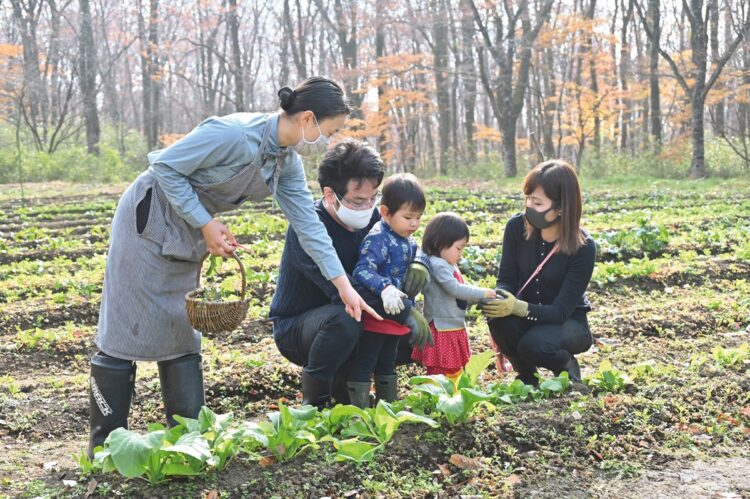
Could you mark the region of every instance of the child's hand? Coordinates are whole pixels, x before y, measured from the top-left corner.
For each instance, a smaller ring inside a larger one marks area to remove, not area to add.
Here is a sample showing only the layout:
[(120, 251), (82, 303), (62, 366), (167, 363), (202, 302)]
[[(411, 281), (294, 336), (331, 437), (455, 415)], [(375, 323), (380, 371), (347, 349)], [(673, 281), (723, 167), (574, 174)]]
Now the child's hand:
[(389, 314), (396, 315), (403, 310), (404, 310), (405, 306), (401, 298), (407, 298), (407, 295), (399, 290), (394, 285), (388, 285), (381, 293), (381, 297), (385, 311)]
[(497, 297), (497, 294), (495, 290), (493, 289), (485, 289), (485, 299), (493, 299)]

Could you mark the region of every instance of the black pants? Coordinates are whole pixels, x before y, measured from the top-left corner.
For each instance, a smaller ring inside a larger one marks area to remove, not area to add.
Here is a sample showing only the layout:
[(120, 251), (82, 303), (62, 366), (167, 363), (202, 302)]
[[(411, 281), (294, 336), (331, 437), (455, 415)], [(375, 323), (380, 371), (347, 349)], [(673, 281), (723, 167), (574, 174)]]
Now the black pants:
[(280, 352), (287, 359), (295, 364), (303, 367), (305, 372), (317, 379), (324, 381), (332, 380), (341, 367), (346, 365), (347, 361), (355, 350), (362, 331), (361, 324), (349, 316), (342, 304), (329, 304), (309, 311), (301, 315), (291, 329), (276, 342)]
[(556, 375), (563, 371), (573, 355), (587, 351), (592, 346), (592, 339), (585, 312), (568, 319), (562, 324), (541, 324), (514, 316), (492, 319), (488, 323), (492, 337), (503, 353), (514, 360), (514, 366), (518, 372), (520, 378), (532, 380), (537, 367), (542, 367), (553, 371)]
[(361, 335), (356, 353), (353, 360), (349, 380), (357, 382), (366, 382), (370, 380), (371, 374), (380, 375), (391, 375), (395, 374), (395, 364), (396, 360), (398, 343), (401, 336), (392, 335), (369, 332), (365, 331)]
[(399, 336), (397, 349), (397, 353), (395, 361), (396, 366), (406, 365), (414, 363), (414, 360), (411, 358), (413, 350), (413, 346), (409, 343), (410, 339), (410, 334)]

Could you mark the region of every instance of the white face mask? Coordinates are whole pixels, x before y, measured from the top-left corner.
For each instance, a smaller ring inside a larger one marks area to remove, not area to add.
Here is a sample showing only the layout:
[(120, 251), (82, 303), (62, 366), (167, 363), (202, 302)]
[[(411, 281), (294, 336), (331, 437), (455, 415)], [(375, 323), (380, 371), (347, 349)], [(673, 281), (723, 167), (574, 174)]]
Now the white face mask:
[(341, 198), (336, 194), (335, 194), (339, 202), (339, 208), (335, 211), (340, 221), (346, 225), (355, 229), (361, 229), (366, 227), (369, 223), (372, 217), (373, 211), (377, 203), (371, 207), (363, 210), (354, 210), (349, 208), (344, 205)]
[(316, 117), (313, 115), (317, 127), (319, 132), (319, 137), (313, 141), (306, 140), (304, 134), (304, 129), (302, 126), (302, 140), (293, 146), (293, 149), (300, 155), (305, 157), (310, 156), (323, 154), (328, 149), (329, 143), (329, 138), (323, 134), (320, 128)]

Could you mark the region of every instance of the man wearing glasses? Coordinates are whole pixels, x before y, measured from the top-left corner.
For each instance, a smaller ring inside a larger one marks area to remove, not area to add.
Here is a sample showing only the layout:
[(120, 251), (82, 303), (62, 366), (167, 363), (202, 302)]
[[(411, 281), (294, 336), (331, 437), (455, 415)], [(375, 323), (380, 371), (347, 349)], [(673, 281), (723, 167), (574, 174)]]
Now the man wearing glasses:
[[(349, 403), (346, 382), (347, 362), (355, 350), (363, 325), (349, 316), (340, 302), (336, 288), (323, 276), (314, 261), (304, 252), (294, 230), (289, 226), (282, 256), (276, 290), (271, 303), (270, 317), (273, 321), (274, 339), (282, 355), (292, 362), (303, 367), (302, 378), (303, 403), (323, 407), (332, 397), (339, 403)], [(383, 178), (385, 167), (377, 152), (364, 142), (345, 140), (327, 152), (318, 169), (318, 180), (324, 196), (315, 203), (315, 208), (331, 239), (335, 250), (349, 278), (358, 260), (360, 244), (371, 228), (381, 218), (377, 207), (380, 201), (379, 186)], [(418, 294), (428, 282), (429, 274), (426, 262), (421, 253), (409, 267), (402, 290), (410, 296)]]

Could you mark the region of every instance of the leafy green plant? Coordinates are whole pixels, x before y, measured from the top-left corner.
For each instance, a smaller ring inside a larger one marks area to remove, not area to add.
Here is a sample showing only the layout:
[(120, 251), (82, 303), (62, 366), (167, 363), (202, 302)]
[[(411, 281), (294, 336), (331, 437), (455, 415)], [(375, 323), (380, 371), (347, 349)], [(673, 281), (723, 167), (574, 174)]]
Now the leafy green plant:
[(452, 425), (465, 421), (470, 417), (476, 407), (482, 404), (490, 404), (491, 394), (479, 389), (479, 376), (494, 359), (494, 352), (486, 351), (481, 354), (473, 355), (470, 359), (461, 375), (456, 380), (450, 379), (443, 375), (423, 376), (414, 377), (409, 380), (410, 384), (415, 386), (415, 390), (426, 394), (433, 405), (431, 409), (440, 414)]
[(601, 256), (606, 260), (617, 260), (635, 257), (654, 257), (662, 254), (669, 244), (669, 234), (665, 226), (653, 223), (644, 218), (637, 220), (637, 225), (634, 229), (618, 230), (612, 230), (601, 233), (598, 237), (598, 245)]
[(351, 405), (338, 405), (333, 408), (328, 416), (331, 428), (339, 430), (342, 436), (351, 438), (340, 440), (331, 435), (327, 435), (320, 441), (332, 441), (337, 451), (336, 459), (341, 460), (349, 460), (360, 462), (372, 460), (376, 453), (385, 447), (402, 423), (423, 423), (435, 429), (440, 424), (428, 417), (405, 411), (395, 412), (392, 405), (384, 401), (380, 400), (375, 408), (362, 409)]
[(278, 461), (286, 461), (309, 448), (318, 448), (318, 437), (313, 430), (316, 423), (317, 408), (310, 406), (304, 406), (298, 409), (289, 407), (279, 401), (279, 411), (268, 414), (269, 420), (259, 423), (260, 428), (267, 440), (267, 448)]
[(567, 391), (570, 386), (570, 381), (567, 372), (563, 372), (559, 376), (541, 381), (538, 388), (526, 384), (522, 381), (517, 379), (510, 383), (494, 383), (490, 385), (489, 389), (493, 396), (493, 401), (511, 405), (524, 401), (539, 400)]
[(627, 385), (631, 385), (632, 383), (628, 375), (621, 371), (614, 369), (609, 360), (604, 360), (600, 366), (598, 371), (592, 376), (584, 379), (584, 383), (594, 390), (602, 392), (619, 392), (624, 390)]
[(115, 429), (109, 436), (102, 447), (96, 448), (93, 461), (84, 452), (73, 457), (83, 473), (117, 471), (127, 478), (144, 477), (151, 483), (159, 483), (173, 476), (194, 476), (221, 469), (241, 450), (249, 450), (268, 443), (267, 439), (256, 423), (246, 422), (239, 426), (231, 426), (232, 414), (217, 415), (204, 406), (196, 419), (174, 416), (179, 424), (169, 429), (160, 424), (150, 424), (148, 433), (142, 434), (122, 428)]
[(209, 444), (197, 431), (187, 432), (179, 425), (167, 431), (160, 425), (152, 425), (145, 435), (121, 428), (114, 430), (107, 439), (104, 449), (95, 454), (94, 465), (105, 471), (115, 469), (124, 476), (130, 478), (145, 476), (150, 483), (160, 483), (170, 476), (192, 476), (200, 474), (211, 456)]
[(738, 347), (726, 349), (722, 347), (714, 347), (712, 350), (712, 357), (721, 368), (730, 368), (744, 364), (746, 360), (750, 360), (750, 344), (744, 343)]
[(268, 440), (257, 423), (245, 421), (238, 426), (232, 424), (234, 421), (232, 413), (218, 415), (205, 406), (201, 410), (197, 420), (179, 416), (175, 416), (176, 420), (189, 431), (198, 432), (206, 439), (209, 444), (212, 456), (208, 462), (218, 470), (223, 469), (233, 457), (241, 451), (251, 451), (260, 446), (268, 446)]

